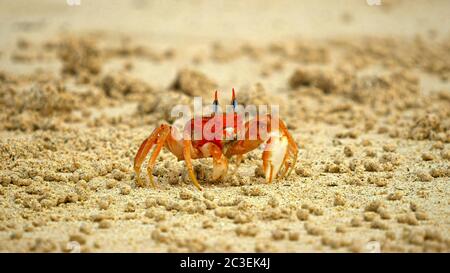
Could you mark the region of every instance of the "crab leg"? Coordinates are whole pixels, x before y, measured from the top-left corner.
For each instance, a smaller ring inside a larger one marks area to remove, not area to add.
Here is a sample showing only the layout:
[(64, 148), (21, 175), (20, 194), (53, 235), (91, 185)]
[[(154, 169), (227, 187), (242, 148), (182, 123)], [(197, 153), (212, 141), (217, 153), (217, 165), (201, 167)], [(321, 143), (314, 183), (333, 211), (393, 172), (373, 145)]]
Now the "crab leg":
[(233, 171), (233, 173), (236, 173), (243, 159), (243, 155), (239, 154), (236, 157), (236, 165)]
[(291, 162), (287, 162), (286, 160), (285, 167), (285, 171), (282, 176), (283, 178), (284, 176), (288, 177), (291, 173), (295, 166), (297, 161), (298, 151), (299, 150), (295, 150)]
[[(292, 152), (290, 151), (292, 150), (288, 149), (285, 160), (283, 166), (283, 171), (281, 175), (281, 178), (288, 177), (294, 168), (295, 164), (297, 160), (297, 152)], [(288, 163), (288, 158), (291, 157), (293, 161), (289, 162)], [(293, 155), (291, 154), (294, 153)]]
[(190, 140), (185, 138), (183, 141), (183, 154), (187, 169), (188, 169), (188, 173), (194, 185), (200, 190), (202, 190), (200, 185), (197, 180), (196, 177), (193, 167), (191, 159), (191, 142)]
[(150, 150), (157, 141), (160, 136), (161, 132), (164, 130), (166, 125), (162, 125), (159, 127), (154, 129), (150, 136), (143, 141), (135, 157), (134, 162), (134, 169), (136, 173), (136, 178), (139, 186), (143, 186), (144, 184), (140, 178), (140, 174), (141, 166), (146, 157)]
[(293, 157), (291, 163), (288, 167), (289, 167), (289, 171), (287, 173), (287, 178), (291, 173), (293, 169), (294, 169), (297, 162), (298, 152), (298, 148), (296, 143), (287, 129), (284, 123), (285, 122), (280, 121), (280, 127), (281, 131), (285, 134), (288, 139), (289, 147), (289, 151), (288, 149), (289, 154)]
[(152, 154), (148, 163), (147, 170), (147, 171), (152, 187), (156, 187), (155, 186), (153, 175), (153, 170), (155, 163), (156, 159), (165, 143), (170, 133), (170, 127), (166, 127), (161, 133), (159, 138), (157, 139), (156, 146)]
[(165, 124), (164, 124), (156, 128), (155, 128), (151, 135), (146, 139), (142, 143), (135, 157), (134, 162), (134, 167), (136, 174), (136, 178), (138, 186), (144, 186), (145, 184), (140, 177), (141, 166), (146, 157), (155, 144), (157, 144), (149, 160), (147, 170), (149, 177), (151, 185), (155, 187), (153, 176), (152, 174), (156, 159), (160, 152), (165, 145), (178, 159), (183, 159), (183, 143), (172, 136), (172, 132), (174, 135), (178, 135), (178, 131), (175, 128)]

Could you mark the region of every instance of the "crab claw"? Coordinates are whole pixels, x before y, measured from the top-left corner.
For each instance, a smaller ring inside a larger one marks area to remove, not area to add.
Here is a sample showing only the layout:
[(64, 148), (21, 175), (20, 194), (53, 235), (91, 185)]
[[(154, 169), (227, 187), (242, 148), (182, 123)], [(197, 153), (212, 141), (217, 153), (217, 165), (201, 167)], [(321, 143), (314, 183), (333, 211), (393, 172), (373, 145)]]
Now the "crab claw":
[(213, 180), (217, 180), (223, 177), (227, 174), (228, 168), (228, 160), (222, 152), (220, 147), (213, 143), (207, 143), (201, 147), (201, 151), (204, 156), (211, 156), (213, 159), (213, 169), (212, 178)]
[(223, 156), (219, 159), (214, 159), (213, 162), (213, 172), (212, 176), (213, 180), (217, 180), (225, 176), (228, 170), (228, 163), (227, 159)]
[(275, 177), (276, 177), (281, 167), (286, 160), (288, 151), (288, 140), (286, 136), (272, 135), (267, 142), (265, 149), (262, 156), (263, 162), (263, 169), (265, 174), (266, 182), (270, 184)]

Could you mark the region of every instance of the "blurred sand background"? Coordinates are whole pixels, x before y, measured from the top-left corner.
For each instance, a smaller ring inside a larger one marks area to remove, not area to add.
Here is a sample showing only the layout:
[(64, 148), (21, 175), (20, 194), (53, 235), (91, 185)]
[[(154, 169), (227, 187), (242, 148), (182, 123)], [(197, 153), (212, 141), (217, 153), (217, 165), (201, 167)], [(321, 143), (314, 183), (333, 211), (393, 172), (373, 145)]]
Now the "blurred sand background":
[[(0, 1), (0, 197), (0, 252), (78, 251), (77, 243), (84, 252), (125, 251), (165, 252), (169, 251), (278, 252), (365, 252), (374, 250), (401, 252), (448, 252), (450, 248), (450, 187), (450, 84), (450, 1), (382, 1), (380, 6), (371, 6), (365, 0), (341, 1), (95, 1), (81, 0), (80, 5), (69, 5), (66, 0), (22, 1)], [(195, 163), (198, 176), (204, 188), (203, 192), (196, 191), (186, 176), (184, 164), (166, 151), (162, 152), (154, 173), (159, 187), (155, 189), (136, 186), (132, 162), (139, 144), (159, 124), (172, 121), (169, 110), (177, 103), (191, 104), (193, 95), (202, 95), (209, 104), (215, 88), (219, 88), (222, 105), (228, 102), (232, 86), (236, 88), (239, 102), (246, 104), (280, 104), (284, 119), (301, 149), (295, 171), (289, 178), (267, 185), (260, 173), (261, 151), (251, 152), (235, 174), (220, 182), (210, 182), (211, 160), (200, 160)]]

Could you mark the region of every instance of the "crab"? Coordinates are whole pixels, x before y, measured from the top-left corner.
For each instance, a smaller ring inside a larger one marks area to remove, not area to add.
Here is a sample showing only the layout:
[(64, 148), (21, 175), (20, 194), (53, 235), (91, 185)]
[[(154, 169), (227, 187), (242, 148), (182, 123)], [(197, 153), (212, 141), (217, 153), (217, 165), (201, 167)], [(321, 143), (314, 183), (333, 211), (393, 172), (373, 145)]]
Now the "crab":
[[(134, 168), (138, 185), (144, 185), (140, 177), (141, 167), (150, 150), (155, 147), (148, 162), (147, 171), (151, 185), (155, 187), (153, 171), (157, 157), (163, 147), (167, 148), (179, 161), (184, 160), (190, 179), (197, 189), (202, 190), (195, 173), (192, 161), (193, 159), (208, 158), (212, 157), (213, 165), (212, 180), (224, 178), (228, 171), (228, 163), (232, 157), (236, 156), (234, 172), (242, 161), (245, 154), (260, 147), (263, 147), (262, 158), (262, 165), (266, 182), (270, 183), (275, 179), (289, 176), (297, 161), (298, 147), (283, 121), (270, 114), (258, 115), (244, 123), (244, 116), (237, 111), (237, 102), (234, 89), (232, 89), (232, 113), (222, 113), (218, 111), (217, 90), (215, 94), (215, 99), (213, 103), (213, 111), (210, 115), (195, 117), (187, 122), (182, 133), (174, 126), (163, 124), (156, 128), (141, 144), (134, 160)], [(205, 131), (206, 127), (209, 127), (209, 131)]]

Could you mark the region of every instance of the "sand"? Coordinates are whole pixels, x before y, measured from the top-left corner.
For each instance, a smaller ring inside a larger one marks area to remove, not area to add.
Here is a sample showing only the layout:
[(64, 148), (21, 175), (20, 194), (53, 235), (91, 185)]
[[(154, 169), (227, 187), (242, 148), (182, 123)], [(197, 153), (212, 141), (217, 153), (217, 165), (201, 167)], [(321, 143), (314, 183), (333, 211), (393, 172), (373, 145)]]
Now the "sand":
[[(81, 1), (81, 6), (69, 6), (63, 1), (5, 1), (0, 12), (0, 186), (0, 252), (408, 252), (449, 252), (450, 248), (450, 45), (449, 1), (382, 1), (382, 6), (370, 6), (364, 1), (246, 1), (242, 3), (195, 1), (181, 3), (142, 1)], [(137, 185), (132, 163), (140, 144), (158, 124), (175, 122), (169, 113), (176, 104), (192, 105), (194, 96), (203, 96), (205, 105), (212, 102), (214, 89), (218, 88), (221, 105), (229, 102), (232, 87), (236, 88), (238, 102), (244, 104), (280, 104), (282, 117), (300, 148), (295, 171), (287, 178), (267, 184), (261, 172), (261, 149), (250, 152), (236, 172), (219, 181), (211, 180), (212, 159), (195, 160), (194, 165), (204, 191), (198, 191), (189, 180), (184, 163), (164, 149), (159, 157), (154, 172), (157, 188)]]

